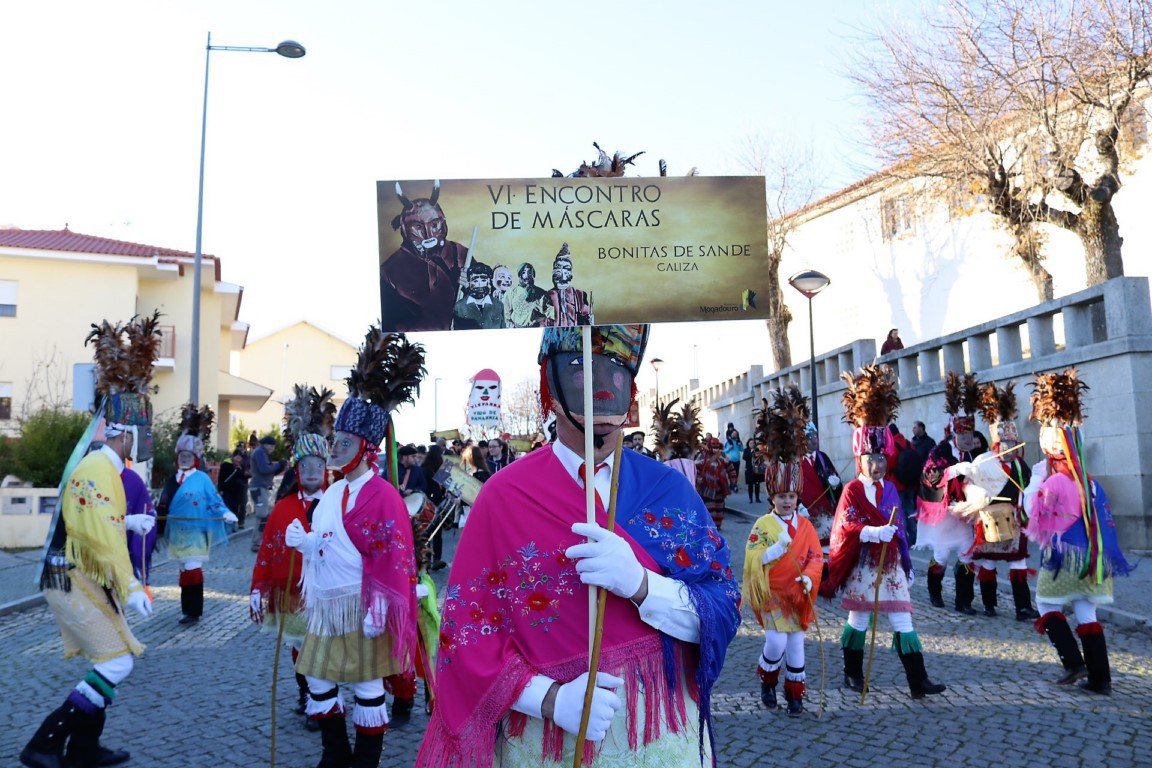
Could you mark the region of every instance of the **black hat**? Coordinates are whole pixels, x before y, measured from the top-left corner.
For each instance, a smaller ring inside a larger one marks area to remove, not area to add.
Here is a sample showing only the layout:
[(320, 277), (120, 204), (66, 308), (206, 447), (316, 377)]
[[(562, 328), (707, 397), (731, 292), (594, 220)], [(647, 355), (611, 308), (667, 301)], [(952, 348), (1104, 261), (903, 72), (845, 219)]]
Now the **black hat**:
[(417, 449), (412, 444), (408, 444), (399, 448), (397, 452), (398, 456), (408, 456), (417, 454)]
[(267, 445), (276, 445), (276, 441), (274, 437), (270, 435), (266, 435), (259, 440), (260, 444)]

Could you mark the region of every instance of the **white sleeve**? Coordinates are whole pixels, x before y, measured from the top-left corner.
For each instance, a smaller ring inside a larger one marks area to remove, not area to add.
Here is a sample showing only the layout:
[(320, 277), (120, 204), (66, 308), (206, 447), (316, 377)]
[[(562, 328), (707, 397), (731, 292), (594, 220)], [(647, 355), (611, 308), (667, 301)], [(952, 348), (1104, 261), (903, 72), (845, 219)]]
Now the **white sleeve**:
[(655, 629), (684, 642), (698, 643), (700, 639), (700, 624), (699, 617), (692, 605), (686, 587), (675, 579), (648, 571), (648, 593), (643, 603), (639, 605), (640, 618)]
[(542, 705), (545, 697), (551, 686), (555, 682), (552, 678), (542, 675), (534, 675), (512, 706), (512, 710), (522, 713), (531, 717), (542, 718)]

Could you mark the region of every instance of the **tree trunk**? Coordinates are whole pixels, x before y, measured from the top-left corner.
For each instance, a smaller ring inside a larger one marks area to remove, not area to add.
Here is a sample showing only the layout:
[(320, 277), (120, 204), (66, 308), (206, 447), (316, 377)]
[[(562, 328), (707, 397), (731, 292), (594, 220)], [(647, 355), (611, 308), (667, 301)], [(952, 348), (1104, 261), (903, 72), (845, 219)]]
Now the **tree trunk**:
[(1099, 202), (1091, 198), (1085, 200), (1074, 231), (1083, 243), (1087, 286), (1092, 286), (1123, 275), (1122, 249), (1123, 239), (1119, 233), (1118, 223), (1111, 202)]
[(781, 257), (779, 253), (771, 253), (769, 257), (768, 270), (768, 304), (769, 316), (766, 322), (773, 357), (777, 370), (792, 366), (790, 347), (788, 337), (788, 327), (792, 318), (790, 311), (784, 302), (779, 279), (779, 269)]
[(1043, 251), (1045, 240), (1043, 233), (1039, 231), (1030, 223), (1024, 223), (1014, 226), (1010, 224), (1014, 240), (1012, 252), (1021, 262), (1034, 284), (1039, 302), (1051, 301), (1054, 297), (1053, 277), (1043, 265)]

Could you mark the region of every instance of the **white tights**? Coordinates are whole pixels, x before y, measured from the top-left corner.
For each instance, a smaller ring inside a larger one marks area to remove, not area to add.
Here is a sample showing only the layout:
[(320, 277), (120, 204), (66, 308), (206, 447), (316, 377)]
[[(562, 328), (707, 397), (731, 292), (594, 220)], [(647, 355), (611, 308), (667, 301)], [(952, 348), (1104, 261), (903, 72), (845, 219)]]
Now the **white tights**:
[[(1096, 604), (1086, 599), (1075, 599), (1071, 601), (1077, 625), (1082, 625), (1097, 622)], [(1057, 603), (1047, 602), (1037, 599), (1037, 609), (1042, 616), (1050, 612), (1062, 612), (1063, 603)]]
[(805, 635), (804, 631), (798, 631), (785, 633), (774, 630), (766, 630), (764, 646), (759, 664), (761, 668), (768, 672), (779, 669), (786, 660), (789, 667), (802, 669), (805, 665), (805, 650), (804, 645)]
[[(890, 627), (894, 632), (909, 633), (914, 631), (911, 612), (882, 612), (879, 614), (886, 618)], [(868, 629), (872, 612), (850, 611), (846, 622), (854, 629), (862, 632)]]

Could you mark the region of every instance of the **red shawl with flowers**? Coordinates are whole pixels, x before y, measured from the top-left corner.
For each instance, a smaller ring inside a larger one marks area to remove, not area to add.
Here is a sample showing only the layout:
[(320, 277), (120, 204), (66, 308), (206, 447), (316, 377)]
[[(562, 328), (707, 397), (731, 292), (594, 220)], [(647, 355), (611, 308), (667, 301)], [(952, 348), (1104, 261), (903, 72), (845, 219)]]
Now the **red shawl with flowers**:
[[(572, 523), (585, 520), (584, 492), (547, 446), (518, 460), (488, 480), (472, 509), (455, 557), (445, 597), (437, 681), (437, 705), (416, 761), (417, 766), (492, 766), (498, 726), (534, 674), (541, 674), (566, 683), (588, 670), (588, 594), (565, 550), (583, 540), (571, 532)], [(729, 550), (683, 476), (627, 450), (623, 452), (616, 532), (627, 540), (644, 568), (676, 578), (687, 588), (701, 621), (700, 645), (676, 642), (641, 621), (635, 605), (611, 594), (607, 597), (600, 670), (624, 678), (625, 710), (617, 716), (628, 718), (629, 746), (636, 750), (660, 737), (662, 731), (679, 732), (687, 715), (679, 679), (687, 679), (689, 696), (699, 697), (702, 720), (708, 717), (707, 695), (738, 625), (738, 593), (728, 564)], [(558, 758), (565, 734), (547, 720), (542, 757)], [(506, 733), (515, 738), (527, 722), (525, 715), (510, 713)], [(636, 723), (638, 691), (644, 690), (646, 718)], [(597, 523), (607, 525), (603, 508), (597, 510)]]
[[(311, 530), (307, 514), (314, 501), (305, 499), (298, 492), (286, 496), (277, 503), (269, 516), (253, 570), (250, 590), (259, 590), (264, 610), (271, 614), (279, 611), (292, 612), (300, 610), (301, 579), (303, 558), (300, 552), (287, 546), (284, 541), (285, 529), (295, 520), (300, 520), (306, 532)], [(291, 584), (288, 576), (291, 569)]]
[[(830, 599), (841, 589), (856, 566), (865, 562), (880, 571), (890, 571), (901, 566), (906, 574), (911, 574), (912, 566), (898, 494), (894, 485), (884, 480), (880, 508), (876, 507), (865, 484), (858, 477), (847, 484), (837, 506), (831, 539), (829, 558), (829, 575), (820, 588), (820, 596)], [(860, 542), (860, 534), (863, 527), (888, 525), (890, 518), (897, 527), (896, 536), (886, 550), (884, 566), (879, 563), (881, 544)]]

